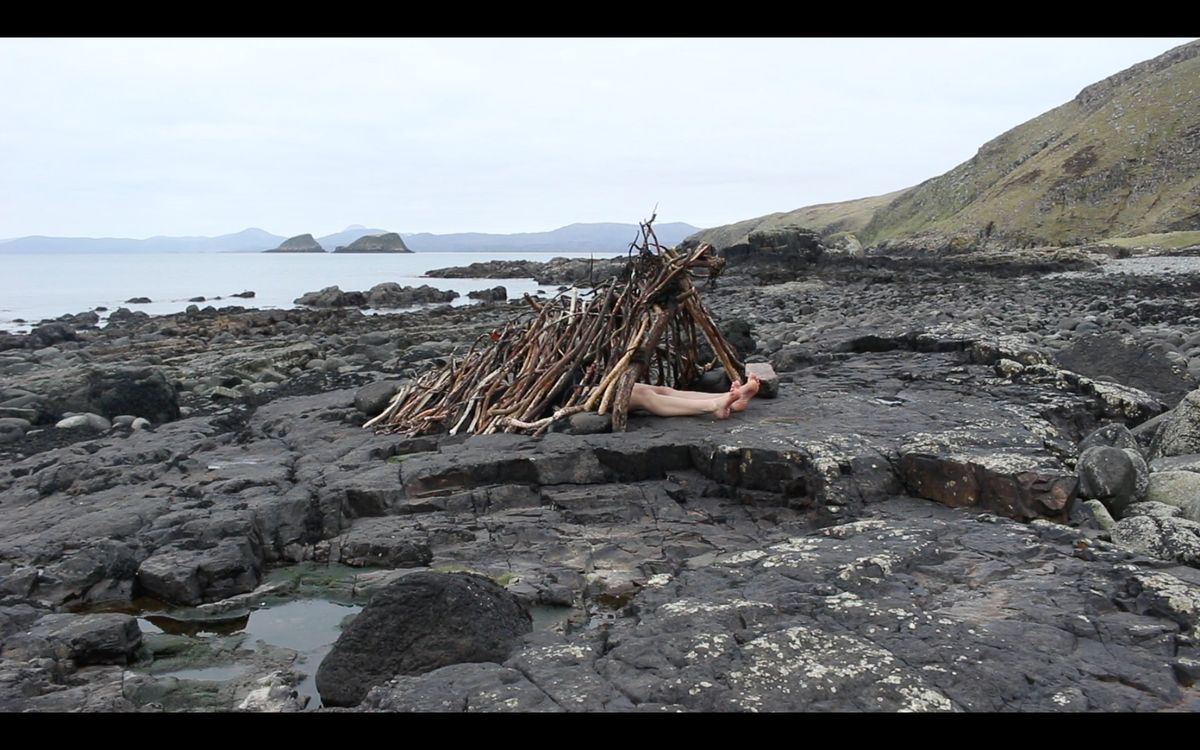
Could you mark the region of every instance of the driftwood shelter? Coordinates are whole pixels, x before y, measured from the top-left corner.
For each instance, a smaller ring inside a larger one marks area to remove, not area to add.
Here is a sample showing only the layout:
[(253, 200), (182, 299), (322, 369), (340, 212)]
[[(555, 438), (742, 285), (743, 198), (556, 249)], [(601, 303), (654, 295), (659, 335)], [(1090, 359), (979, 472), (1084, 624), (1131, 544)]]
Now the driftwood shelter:
[(544, 301), (525, 295), (528, 309), (499, 329), (479, 337), (465, 355), (401, 388), (383, 412), (364, 425), (389, 433), (425, 434), (445, 431), (484, 434), (499, 432), (543, 433), (556, 421), (583, 411), (611, 414), (613, 431), (624, 431), (634, 382), (643, 382), (683, 389), (693, 386), (705, 372), (721, 366), (732, 380), (745, 380), (745, 369), (735, 348), (724, 338), (701, 301), (696, 281), (712, 285), (726, 264), (706, 243), (687, 250), (662, 247), (653, 232), (653, 218), (641, 225), (640, 239), (630, 245), (629, 260), (622, 274), (584, 292), (574, 287)]

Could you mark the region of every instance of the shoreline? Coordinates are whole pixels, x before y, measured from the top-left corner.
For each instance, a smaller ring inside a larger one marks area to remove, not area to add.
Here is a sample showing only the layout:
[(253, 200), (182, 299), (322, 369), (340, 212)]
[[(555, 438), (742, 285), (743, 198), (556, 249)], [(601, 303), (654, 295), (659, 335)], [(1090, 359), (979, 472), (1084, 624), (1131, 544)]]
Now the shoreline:
[[(1151, 557), (1121, 530), (1175, 517), (1129, 515), (1109, 527), (1080, 496), (1082, 444), (1105, 424), (1124, 429), (1153, 489), (1181, 460), (1155, 454), (1154, 439), (1200, 383), (1200, 273), (1140, 276), (1103, 273), (1064, 279), (1039, 265), (828, 258), (802, 272), (769, 263), (730, 268), (703, 301), (748, 361), (768, 361), (780, 376), (778, 399), (758, 400), (730, 419), (631, 417), (627, 434), (562, 432), (543, 437), (378, 435), (360, 426), (383, 406), (398, 383), (442, 362), (523, 309), (501, 303), (369, 316), (354, 308), (195, 312), (140, 318), (0, 352), (0, 410), (34, 416), (23, 434), (0, 445), (0, 708), (7, 710), (301, 710), (317, 668), (284, 643), (255, 645), (240, 631), (207, 637), (140, 631), (141, 596), (165, 601), (170, 616), (204, 622), (310, 597), (362, 604), (411, 571), (472, 571), (494, 580), (521, 604), (562, 614), (528, 635), (503, 663), (460, 664), (378, 686), (356, 710), (420, 710), (441, 701), (488, 710), (1001, 710), (1016, 700), (1029, 710), (1087, 710), (1164, 710), (1200, 707), (1194, 690), (1175, 677), (1195, 612), (1169, 602), (1200, 601), (1200, 559)], [(111, 409), (156, 404), (159, 417), (137, 429)], [(1064, 639), (1115, 655), (1099, 675)], [(92, 411), (110, 426), (54, 427), (68, 411)], [(217, 682), (164, 676), (212, 669)], [(1121, 673), (1148, 689), (1126, 689), (1106, 676)]]

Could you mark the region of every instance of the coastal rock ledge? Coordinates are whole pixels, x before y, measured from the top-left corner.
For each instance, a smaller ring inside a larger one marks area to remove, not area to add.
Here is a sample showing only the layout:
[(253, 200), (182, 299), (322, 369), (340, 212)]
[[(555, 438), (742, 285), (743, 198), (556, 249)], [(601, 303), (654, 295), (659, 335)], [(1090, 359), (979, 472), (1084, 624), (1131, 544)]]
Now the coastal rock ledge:
[[(380, 435), (361, 426), (398, 388), (504, 324), (514, 313), (507, 305), (435, 306), (403, 314), (364, 315), (356, 306), (290, 310), (202, 309), (166, 316), (115, 314), (103, 328), (64, 323), (5, 343), (0, 366), (0, 711), (299, 710), (320, 668), (291, 648), (234, 631), (279, 603), (365, 604), (393, 584), (454, 571), (478, 574), (529, 609), (533, 627), (486, 661), (446, 660), (357, 688), (351, 711), (1195, 711), (1200, 709), (1200, 524), (1195, 489), (1200, 472), (1200, 398), (1192, 366), (1200, 363), (1200, 273), (1152, 277), (1083, 271), (1070, 279), (1014, 269), (901, 264), (866, 258), (813, 269), (802, 278), (771, 285), (733, 267), (703, 298), (723, 328), (736, 327), (750, 363), (775, 370), (777, 393), (727, 418), (630, 416), (627, 433), (608, 433), (609, 417), (591, 414), (546, 435)], [(227, 633), (209, 638), (172, 633), (173, 623)], [(54, 426), (74, 416), (109, 427), (102, 431)], [(371, 664), (401, 657), (389, 646), (367, 648)], [(331, 607), (328, 644), (350, 611)], [(133, 418), (138, 405), (154, 405), (149, 427)], [(135, 632), (139, 621), (168, 621), (161, 632)]]

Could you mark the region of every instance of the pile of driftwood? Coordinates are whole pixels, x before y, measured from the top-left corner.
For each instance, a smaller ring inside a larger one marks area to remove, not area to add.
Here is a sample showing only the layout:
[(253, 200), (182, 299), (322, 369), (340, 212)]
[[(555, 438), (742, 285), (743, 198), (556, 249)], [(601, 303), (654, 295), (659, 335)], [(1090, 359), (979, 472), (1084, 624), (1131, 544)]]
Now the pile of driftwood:
[[(651, 227), (652, 219), (642, 224), (640, 240), (631, 244), (631, 256), (623, 274), (584, 293), (575, 287), (543, 302), (525, 295), (529, 310), (500, 329), (480, 337), (461, 360), (452, 359), (443, 369), (430, 371), (398, 392), (384, 411), (364, 425), (392, 433), (425, 434), (442, 431), (478, 433), (510, 432), (543, 433), (556, 421), (586, 410), (611, 415), (613, 431), (624, 431), (634, 383), (639, 381), (679, 388), (690, 388), (704, 372), (720, 365), (732, 380), (744, 380), (744, 368), (735, 349), (725, 340), (702, 303), (693, 281), (704, 277), (711, 285), (726, 263), (706, 243), (688, 252), (661, 247)], [(703, 357), (701, 337), (709, 344)]]

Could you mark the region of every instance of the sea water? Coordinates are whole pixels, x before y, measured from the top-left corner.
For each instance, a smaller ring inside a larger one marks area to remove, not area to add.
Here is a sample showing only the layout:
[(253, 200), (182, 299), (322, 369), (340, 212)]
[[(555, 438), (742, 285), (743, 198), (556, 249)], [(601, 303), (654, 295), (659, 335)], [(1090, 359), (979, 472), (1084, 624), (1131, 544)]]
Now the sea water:
[[(429, 285), (461, 294), (454, 304), (471, 304), (467, 292), (504, 285), (510, 298), (538, 292), (539, 286), (531, 279), (429, 279), (422, 276), (432, 269), (492, 260), (548, 260), (553, 257), (598, 258), (615, 257), (615, 253), (469, 253), (430, 252), (405, 254), (339, 254), (189, 253), (167, 254), (0, 254), (0, 330), (26, 332), (40, 320), (107, 307), (109, 312), (122, 306), (156, 315), (183, 311), (189, 304), (284, 309), (294, 307), (294, 300), (305, 293), (336, 285), (344, 291), (364, 291), (381, 282), (395, 282), (403, 286)], [(129, 304), (124, 301), (136, 297), (150, 298), (150, 304)], [(256, 292), (250, 300), (230, 296), (245, 291)], [(190, 298), (204, 296), (207, 301), (191, 303)]]

